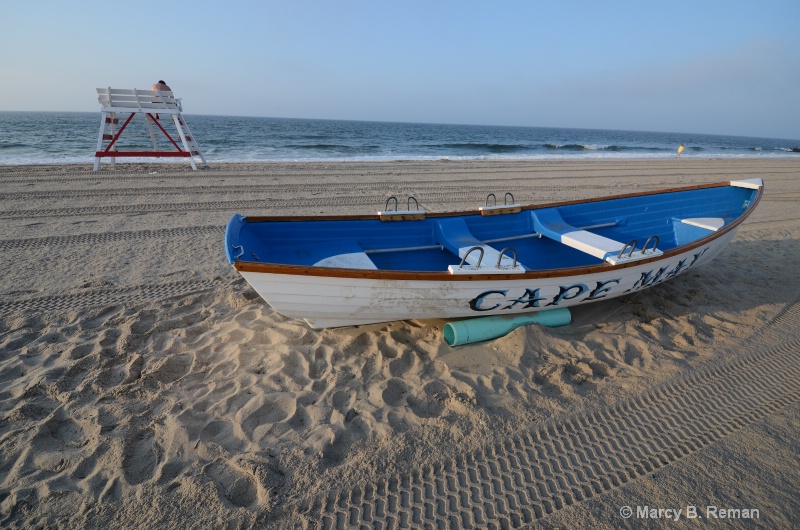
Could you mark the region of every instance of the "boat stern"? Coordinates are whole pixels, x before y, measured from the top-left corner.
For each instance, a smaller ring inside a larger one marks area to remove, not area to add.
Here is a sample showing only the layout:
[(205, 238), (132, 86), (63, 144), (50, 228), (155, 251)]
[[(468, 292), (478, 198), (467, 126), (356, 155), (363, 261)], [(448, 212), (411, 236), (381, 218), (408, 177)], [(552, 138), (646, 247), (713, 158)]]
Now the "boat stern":
[(234, 214), (227, 224), (225, 234), (225, 249), (227, 258), (230, 264), (234, 264), (244, 253), (244, 247), (240, 239), (240, 235), (241, 229), (245, 222), (246, 218), (245, 216), (238, 214)]

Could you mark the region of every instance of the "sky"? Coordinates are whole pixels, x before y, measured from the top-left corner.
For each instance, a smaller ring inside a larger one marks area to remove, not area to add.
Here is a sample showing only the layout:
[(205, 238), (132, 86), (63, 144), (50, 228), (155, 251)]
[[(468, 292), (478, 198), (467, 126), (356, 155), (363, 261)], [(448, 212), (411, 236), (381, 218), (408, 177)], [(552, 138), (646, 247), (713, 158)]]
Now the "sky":
[(0, 111), (98, 111), (96, 87), (147, 89), (160, 78), (169, 84), (189, 114), (660, 131), (800, 139), (800, 1), (604, 1), (338, 0), (189, 1), (37, 0), (0, 2)]

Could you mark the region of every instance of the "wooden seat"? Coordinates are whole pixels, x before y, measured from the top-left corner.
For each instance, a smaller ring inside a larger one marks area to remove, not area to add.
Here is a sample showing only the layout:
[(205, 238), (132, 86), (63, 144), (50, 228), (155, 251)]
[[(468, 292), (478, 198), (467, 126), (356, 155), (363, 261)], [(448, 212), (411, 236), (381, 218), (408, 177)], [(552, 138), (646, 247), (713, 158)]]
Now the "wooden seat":
[[(113, 166), (117, 157), (184, 157), (188, 159), (193, 169), (197, 170), (196, 157), (207, 167), (206, 161), (200, 151), (196, 141), (182, 115), (181, 100), (170, 91), (160, 91), (129, 89), (114, 89), (110, 88), (97, 88), (98, 100), (101, 106), (101, 120), (94, 165), (94, 171), (98, 171), (101, 158), (110, 158)], [(152, 149), (147, 148), (122, 151), (118, 149), (117, 143), (123, 133), (137, 114), (142, 114), (147, 127)], [(177, 142), (161, 123), (161, 115), (167, 115), (178, 136)], [(160, 149), (157, 140), (159, 133), (163, 135), (174, 149), (164, 150)], [(118, 114), (127, 115), (121, 127), (117, 128), (121, 118)], [(106, 141), (110, 142), (103, 147)]]

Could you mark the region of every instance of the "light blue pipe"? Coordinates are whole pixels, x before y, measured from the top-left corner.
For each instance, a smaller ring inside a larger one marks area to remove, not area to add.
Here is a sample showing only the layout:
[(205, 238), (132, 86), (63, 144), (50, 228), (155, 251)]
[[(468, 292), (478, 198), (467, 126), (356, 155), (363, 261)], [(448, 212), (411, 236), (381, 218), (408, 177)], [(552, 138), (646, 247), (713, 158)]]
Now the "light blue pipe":
[(511, 316), (490, 316), (446, 323), (444, 327), (444, 336), (447, 343), (451, 346), (455, 346), (493, 339), (507, 334), (519, 327), (536, 323), (548, 327), (554, 327), (566, 325), (571, 322), (571, 314), (568, 308), (556, 308), (537, 312)]

